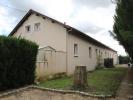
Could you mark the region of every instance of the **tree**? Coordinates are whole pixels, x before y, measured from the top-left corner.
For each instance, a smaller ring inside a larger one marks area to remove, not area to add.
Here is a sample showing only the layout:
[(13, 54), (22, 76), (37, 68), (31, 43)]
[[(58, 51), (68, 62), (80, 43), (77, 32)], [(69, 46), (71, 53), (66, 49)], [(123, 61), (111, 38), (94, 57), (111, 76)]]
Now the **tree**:
[(126, 51), (129, 55), (133, 63), (133, 0), (117, 0), (116, 5), (117, 3), (116, 11), (116, 15), (114, 17), (115, 22), (113, 28), (114, 33), (113, 35), (125, 49)]
[(119, 59), (119, 64), (128, 64), (130, 60), (129, 57), (130, 56), (121, 56), (120, 54)]

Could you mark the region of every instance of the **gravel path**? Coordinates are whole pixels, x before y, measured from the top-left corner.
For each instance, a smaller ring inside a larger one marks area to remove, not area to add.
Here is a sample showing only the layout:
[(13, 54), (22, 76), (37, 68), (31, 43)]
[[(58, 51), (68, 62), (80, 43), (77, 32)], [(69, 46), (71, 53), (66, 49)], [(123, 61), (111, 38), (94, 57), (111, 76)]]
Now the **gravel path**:
[(130, 79), (131, 75), (133, 78), (133, 69), (130, 69), (129, 67), (128, 72), (121, 84), (120, 88), (118, 92), (118, 98), (117, 96), (116, 100), (133, 100), (133, 84), (129, 84), (129, 82), (131, 78)]

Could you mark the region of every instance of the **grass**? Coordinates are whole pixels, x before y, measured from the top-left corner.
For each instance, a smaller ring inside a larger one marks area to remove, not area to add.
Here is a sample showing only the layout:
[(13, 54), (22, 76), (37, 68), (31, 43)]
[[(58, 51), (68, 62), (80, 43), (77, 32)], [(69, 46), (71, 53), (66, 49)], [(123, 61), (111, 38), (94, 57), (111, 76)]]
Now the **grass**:
[(108, 94), (112, 95), (115, 95), (117, 90), (120, 85), (121, 82), (127, 71), (127, 69), (125, 68), (109, 68), (111, 69), (107, 69), (97, 70), (93, 72), (88, 74), (88, 81), (90, 89), (89, 92), (96, 94), (101, 94), (110, 95)]
[[(103, 69), (98, 70), (88, 73), (88, 83), (89, 87), (87, 88), (87, 92), (94, 94), (98, 94), (102, 95), (100, 94), (109, 95), (115, 95), (118, 88), (121, 82), (121, 81), (125, 75), (127, 71), (127, 69), (125, 68), (119, 68), (121, 67), (117, 68)], [(66, 77), (64, 78), (63, 78), (52, 80), (39, 82), (41, 83), (37, 86), (44, 87), (58, 89), (71, 89), (73, 82), (73, 78), (71, 77)]]
[(62, 78), (53, 80), (55, 79), (52, 80), (39, 82), (41, 83), (38, 85), (38, 86), (50, 88), (59, 89), (70, 89), (70, 88), (72, 85), (72, 78), (69, 77), (66, 77)]

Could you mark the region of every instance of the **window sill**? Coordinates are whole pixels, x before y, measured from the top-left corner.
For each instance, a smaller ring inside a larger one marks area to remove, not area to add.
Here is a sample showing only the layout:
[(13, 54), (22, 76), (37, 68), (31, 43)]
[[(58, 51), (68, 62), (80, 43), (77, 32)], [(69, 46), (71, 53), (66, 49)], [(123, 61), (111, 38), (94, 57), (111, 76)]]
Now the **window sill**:
[(74, 57), (78, 57), (78, 55), (74, 55)]
[(27, 31), (24, 33), (31, 33), (31, 31)]
[(39, 29), (35, 30), (33, 31), (36, 32), (40, 31), (40, 29)]

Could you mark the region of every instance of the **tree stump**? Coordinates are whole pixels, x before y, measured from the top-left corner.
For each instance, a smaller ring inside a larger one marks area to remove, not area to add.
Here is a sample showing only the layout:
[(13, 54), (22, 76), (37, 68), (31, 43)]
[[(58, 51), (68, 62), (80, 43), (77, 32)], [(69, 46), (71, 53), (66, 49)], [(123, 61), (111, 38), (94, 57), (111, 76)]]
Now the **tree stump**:
[(73, 88), (77, 90), (85, 90), (88, 85), (87, 80), (87, 73), (86, 66), (76, 66), (75, 68), (74, 77), (74, 81)]

